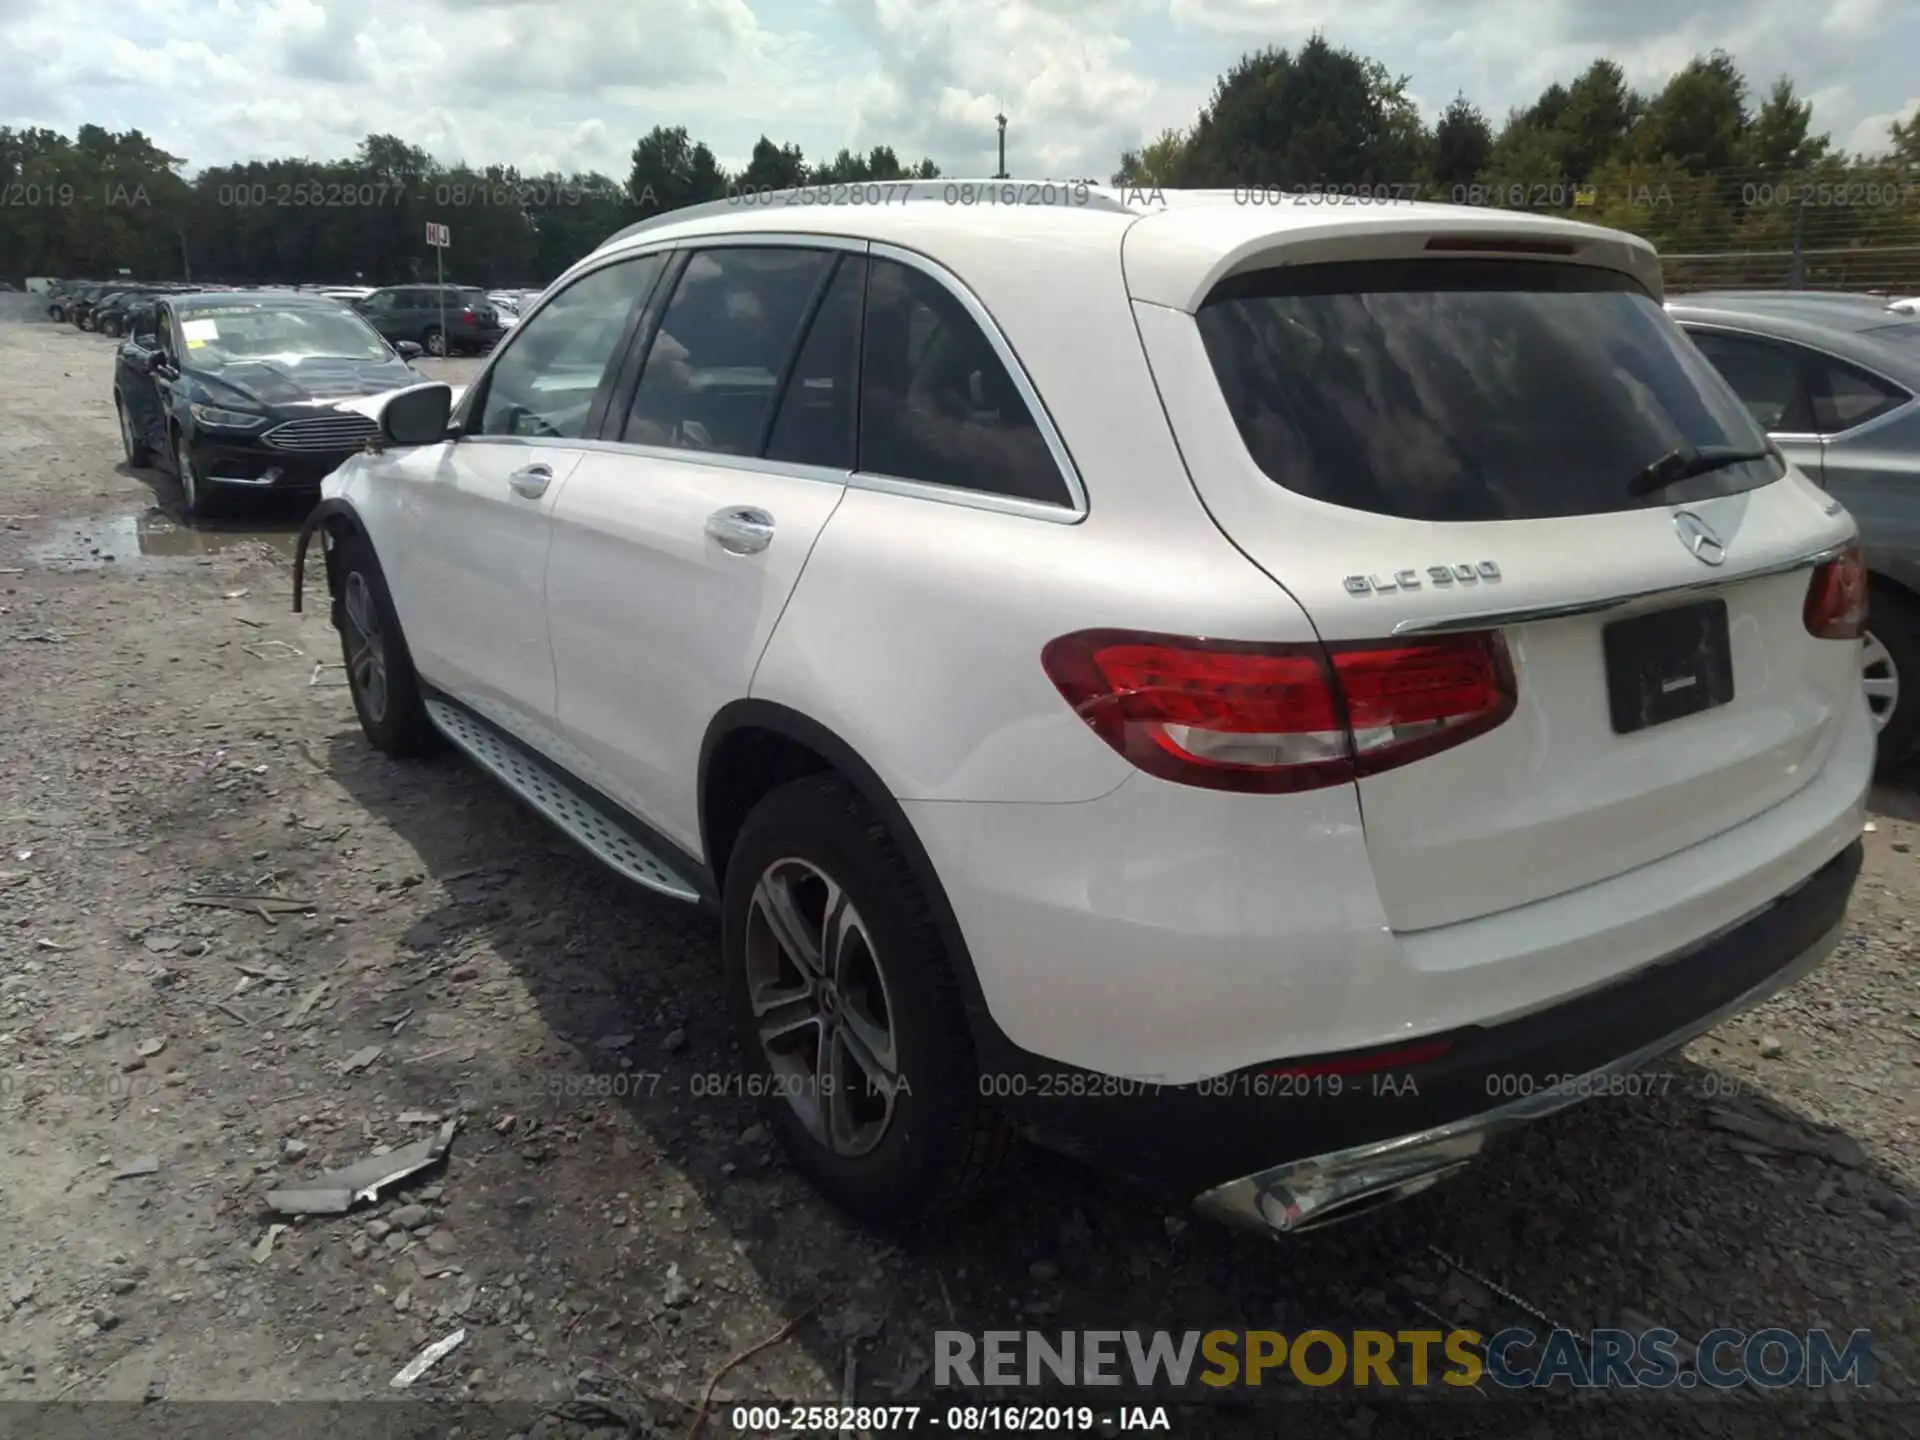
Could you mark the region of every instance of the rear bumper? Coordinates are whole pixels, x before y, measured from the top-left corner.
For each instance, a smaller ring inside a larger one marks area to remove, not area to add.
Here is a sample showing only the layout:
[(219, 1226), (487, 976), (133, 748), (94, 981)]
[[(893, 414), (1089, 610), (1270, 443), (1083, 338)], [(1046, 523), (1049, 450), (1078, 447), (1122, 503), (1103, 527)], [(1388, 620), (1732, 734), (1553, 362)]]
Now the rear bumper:
[(982, 1094), (1043, 1143), (1191, 1197), (1243, 1180), (1254, 1191), (1292, 1187), (1322, 1211), (1339, 1201), (1307, 1194), (1303, 1176), (1331, 1167), (1344, 1194), (1382, 1141), (1403, 1147), (1419, 1174), (1510, 1124), (1596, 1091), (1595, 1080), (1673, 1047), (1818, 961), (1842, 921), (1856, 874), (1875, 739), (1863, 703), (1847, 715), (1823, 766), (1796, 795), (1743, 825), (1638, 870), (1516, 910), (1405, 936), (1388, 928), (1369, 883), (1359, 817), (1339, 790), (1273, 797), (1217, 797), (1135, 776), (1102, 799), (1074, 804), (901, 802), (954, 914), (950, 940), (970, 958), (970, 1009)]
[(1000, 1052), (984, 1062), (985, 1090), (1045, 1144), (1198, 1201), (1201, 1208), (1225, 1220), (1292, 1231), (1350, 1212), (1356, 1202), (1420, 1189), (1471, 1159), (1502, 1132), (1590, 1097), (1662, 1094), (1672, 1077), (1615, 1082), (1796, 980), (1820, 963), (1837, 942), (1863, 855), (1857, 840), (1800, 885), (1734, 927), (1604, 988), (1508, 1022), (1415, 1037), (1388, 1049), (1285, 1057), (1182, 1087), (1066, 1075), (1057, 1067)]
[(1425, 1128), (1286, 1162), (1216, 1186), (1200, 1195), (1195, 1206), (1215, 1218), (1244, 1227), (1291, 1233), (1333, 1222), (1380, 1202), (1419, 1192), (1466, 1165), (1502, 1134), (1591, 1097), (1658, 1093), (1662, 1078), (1638, 1072), (1722, 1022), (1764, 1001), (1817, 967), (1834, 948), (1844, 927), (1845, 906), (1863, 859), (1858, 841), (1801, 886), (1731, 932), (1615, 987), (1525, 1020), (1464, 1037), (1457, 1063), (1435, 1078), (1446, 1108), (1509, 1093), (1516, 1098)]

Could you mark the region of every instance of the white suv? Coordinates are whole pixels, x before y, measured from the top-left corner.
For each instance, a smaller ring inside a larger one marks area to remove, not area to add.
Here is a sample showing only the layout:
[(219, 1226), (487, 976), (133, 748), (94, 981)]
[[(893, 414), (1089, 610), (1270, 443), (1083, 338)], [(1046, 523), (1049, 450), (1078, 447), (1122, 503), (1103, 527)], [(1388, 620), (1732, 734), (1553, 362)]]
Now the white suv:
[(358, 408), (375, 443), (329, 478), (313, 520), (360, 718), (374, 746), (407, 756), (449, 739), (603, 861), (648, 888), (720, 910), (724, 974), (744, 1050), (794, 1160), (828, 1192), (865, 1215), (904, 1215), (956, 1199), (1018, 1130), (1177, 1190), (1227, 1220), (1296, 1231), (1430, 1185), (1510, 1125), (1595, 1092), (1810, 969), (1835, 943), (1855, 876), (1875, 740), (1855, 674), (1866, 592), (1851, 518), (1768, 447), (1738, 400), (1664, 315), (1655, 254), (1635, 237), (1544, 217), (1410, 204), (1236, 204), (1235, 196), (937, 182), (865, 188), (858, 206), (800, 193), (685, 209), (620, 232), (549, 289), (462, 397), (425, 384)]

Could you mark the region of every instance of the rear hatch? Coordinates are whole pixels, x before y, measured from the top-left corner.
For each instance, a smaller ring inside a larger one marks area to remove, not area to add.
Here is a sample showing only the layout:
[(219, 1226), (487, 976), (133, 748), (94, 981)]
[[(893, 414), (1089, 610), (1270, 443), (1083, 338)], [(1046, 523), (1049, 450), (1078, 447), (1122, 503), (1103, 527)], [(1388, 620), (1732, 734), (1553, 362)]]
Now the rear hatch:
[[(1809, 633), (1809, 585), (1859, 577), (1831, 555), (1851, 538), (1852, 522), (1774, 454), (1767, 447), (1746, 411), (1662, 312), (1641, 256), (1613, 233), (1571, 226), (1557, 239), (1521, 222), (1518, 238), (1496, 236), (1497, 218), (1435, 216), (1341, 248), (1368, 258), (1284, 265), (1246, 245), (1186, 308), (1135, 300), (1140, 329), (1197, 491), (1229, 539), (1299, 600), (1330, 649), (1433, 646), (1431, 663), (1484, 690), (1477, 715), (1451, 739), (1390, 725), (1371, 735), (1393, 759), (1356, 779), (1379, 895), (1395, 930), (1420, 930), (1513, 908), (1635, 869), (1731, 828), (1784, 800), (1815, 775), (1859, 698), (1856, 644)], [(1167, 294), (1150, 218), (1127, 238), (1127, 268)], [(1365, 740), (1365, 700), (1349, 700), (1354, 732)]]

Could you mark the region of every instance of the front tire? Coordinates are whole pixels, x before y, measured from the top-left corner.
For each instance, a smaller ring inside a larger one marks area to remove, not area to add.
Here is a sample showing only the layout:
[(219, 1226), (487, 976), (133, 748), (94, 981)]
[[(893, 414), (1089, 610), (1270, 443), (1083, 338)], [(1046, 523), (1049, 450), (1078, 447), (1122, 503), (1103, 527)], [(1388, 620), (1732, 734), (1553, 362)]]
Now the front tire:
[(375, 748), (395, 758), (416, 758), (442, 749), (445, 741), (430, 719), (392, 599), (372, 545), (365, 535), (356, 531), (340, 536), (329, 557), (329, 571), (340, 579), (333, 607), (333, 622), (341, 637), (343, 660), (355, 709), (365, 737)]
[(1878, 734), (1878, 766), (1883, 773), (1901, 766), (1920, 744), (1920, 606), (1904, 594), (1878, 585), (1871, 594), (1868, 626), (1861, 653), (1861, 679)]
[(183, 512), (191, 519), (198, 521), (217, 517), (225, 509), (224, 498), (213, 484), (206, 479), (193, 456), (185, 430), (176, 428), (174, 432), (174, 462), (176, 477), (181, 488)]
[(832, 1199), (870, 1221), (907, 1221), (961, 1204), (998, 1168), (1011, 1147), (1006, 1121), (985, 1106), (951, 961), (916, 879), (888, 830), (841, 778), (824, 774), (795, 781), (766, 796), (747, 818), (728, 863), (722, 901), (723, 954), (730, 1009), (769, 1122), (795, 1166)]

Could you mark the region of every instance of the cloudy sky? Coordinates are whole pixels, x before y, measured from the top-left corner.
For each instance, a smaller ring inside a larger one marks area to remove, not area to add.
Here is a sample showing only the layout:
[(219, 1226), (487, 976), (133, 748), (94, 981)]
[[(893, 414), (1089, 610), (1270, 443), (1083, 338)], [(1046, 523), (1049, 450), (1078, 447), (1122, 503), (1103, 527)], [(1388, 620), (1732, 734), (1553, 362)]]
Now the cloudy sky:
[(369, 131), (394, 132), (448, 161), (512, 163), (533, 171), (599, 169), (623, 178), (632, 141), (657, 123), (682, 124), (737, 166), (762, 132), (815, 156), (888, 142), (905, 158), (931, 155), (947, 174), (992, 174), (995, 111), (1009, 115), (1009, 169), (1016, 175), (1108, 174), (1122, 149), (1195, 115), (1219, 73), (1249, 48), (1298, 44), (1316, 29), (1404, 74), (1429, 117), (1461, 90), (1496, 118), (1602, 54), (1619, 61), (1634, 82), (1651, 89), (1691, 55), (1719, 44), (1733, 53), (1757, 89), (1784, 72), (1815, 102), (1815, 123), (1850, 148), (1883, 148), (1886, 123), (1920, 105), (1920, 6), (1902, 0), (1339, 0), (661, 0), (0, 0), (0, 51), (14, 58), (0, 73), (0, 123), (142, 129), (193, 166), (291, 154), (339, 158)]

